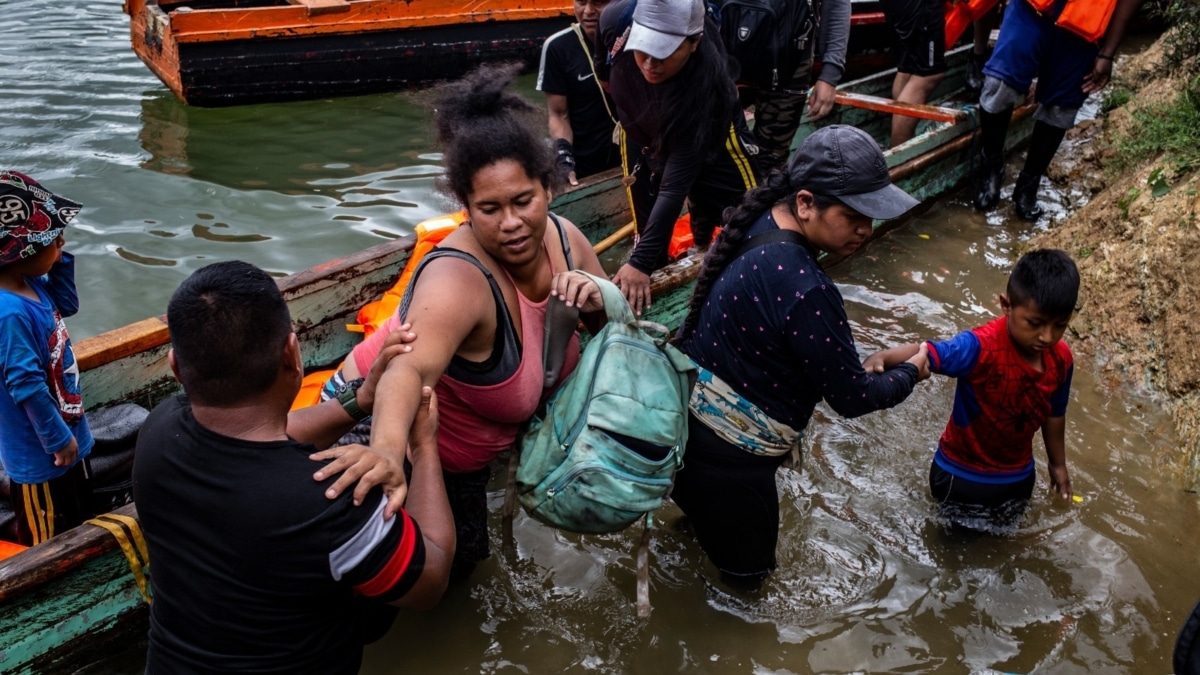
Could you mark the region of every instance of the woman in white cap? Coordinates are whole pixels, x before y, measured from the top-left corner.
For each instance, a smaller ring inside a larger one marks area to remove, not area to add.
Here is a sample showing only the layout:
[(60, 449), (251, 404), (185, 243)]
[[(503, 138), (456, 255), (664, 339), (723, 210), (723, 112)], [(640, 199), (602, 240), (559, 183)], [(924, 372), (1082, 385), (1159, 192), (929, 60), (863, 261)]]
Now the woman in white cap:
[(601, 78), (606, 75), (624, 135), (622, 156), (639, 236), (629, 260), (613, 278), (638, 314), (650, 304), (649, 275), (667, 262), (667, 250), (674, 226), (687, 197), (695, 245), (707, 247), (724, 209), (737, 203), (745, 192), (756, 185), (756, 166), (741, 139), (750, 137), (737, 97), (726, 55), (712, 23), (706, 25), (704, 0), (638, 0), (631, 14), (631, 0), (622, 0), (605, 7), (597, 34), (597, 57)]
[(672, 497), (689, 518), (701, 546), (728, 583), (757, 585), (773, 570), (780, 512), (774, 472), (798, 446), (816, 404), (824, 399), (839, 415), (853, 417), (893, 406), (905, 399), (918, 381), (929, 376), (925, 351), (883, 373), (868, 373), (861, 365), (839, 290), (817, 262), (821, 252), (845, 256), (857, 250), (872, 232), (872, 221), (898, 218), (918, 202), (891, 183), (881, 149), (868, 134), (851, 126), (833, 125), (812, 133), (792, 156), (786, 172), (775, 171), (734, 210), (708, 254), (677, 342), (701, 370), (693, 393), (685, 464), (677, 475)]

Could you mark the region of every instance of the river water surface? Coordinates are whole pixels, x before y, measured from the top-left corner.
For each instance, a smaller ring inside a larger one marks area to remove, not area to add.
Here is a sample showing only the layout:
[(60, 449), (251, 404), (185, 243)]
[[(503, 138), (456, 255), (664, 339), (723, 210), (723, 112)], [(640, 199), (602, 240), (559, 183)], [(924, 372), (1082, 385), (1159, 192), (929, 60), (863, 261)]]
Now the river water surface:
[[(804, 473), (779, 473), (782, 508), (779, 569), (757, 596), (739, 595), (709, 581), (713, 573), (672, 505), (660, 512), (651, 546), (652, 617), (640, 621), (633, 610), (635, 529), (618, 535), (582, 537), (557, 533), (523, 517), (517, 521), (517, 555), (495, 554), (433, 612), (403, 616), (385, 639), (367, 649), (364, 673), (886, 673), (1168, 673), (1174, 636), (1200, 592), (1200, 517), (1196, 495), (1183, 492), (1169, 421), (1153, 400), (1095, 376), (1095, 365), (1083, 359), (1077, 367), (1068, 418), (1067, 446), (1074, 487), (1085, 501), (1069, 505), (1047, 495), (1044, 453), (1037, 443), (1039, 488), (1026, 519), (1012, 537), (971, 536), (948, 531), (937, 522), (927, 491), (928, 460), (950, 410), (954, 383), (935, 376), (897, 409), (846, 421), (820, 407), (809, 430)], [(83, 311), (68, 323), (77, 340), (163, 311), (171, 290), (194, 269), (217, 259), (242, 258), (283, 275), (405, 233), (421, 220), (451, 207), (432, 190), (440, 157), (430, 150), (427, 114), (405, 94), (216, 110), (192, 109), (177, 102), (132, 53), (119, 0), (0, 0), (0, 164), (25, 170), (86, 207), (68, 237), (77, 256)], [(1002, 210), (986, 218), (972, 212), (960, 198), (946, 200), (833, 269), (863, 353), (901, 342), (946, 337), (991, 318), (1017, 245), (1034, 231)], [(142, 646), (93, 666), (88, 672), (140, 672)], [(498, 512), (502, 486), (496, 478), (492, 498)]]

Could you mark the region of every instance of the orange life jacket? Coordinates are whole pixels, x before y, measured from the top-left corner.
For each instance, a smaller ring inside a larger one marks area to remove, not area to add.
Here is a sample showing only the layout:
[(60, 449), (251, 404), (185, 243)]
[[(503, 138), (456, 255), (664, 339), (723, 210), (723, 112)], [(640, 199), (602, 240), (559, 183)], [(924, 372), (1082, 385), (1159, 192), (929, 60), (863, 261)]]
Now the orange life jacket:
[[(1097, 42), (1106, 33), (1108, 25), (1115, 10), (1117, 0), (1068, 0), (1063, 10), (1056, 21), (1057, 25), (1078, 35), (1091, 42)], [(1046, 12), (1052, 8), (1057, 0), (1027, 0), (1032, 7), (1039, 12)]]
[(951, 0), (944, 3), (945, 15), (945, 47), (948, 49), (956, 43), (966, 29), (972, 22), (980, 20), (983, 16), (997, 4), (998, 0)]
[[(369, 303), (361, 308), (356, 316), (357, 323), (347, 325), (347, 331), (364, 333), (364, 339), (369, 336), (393, 314), (397, 311), (405, 290), (416, 268), (424, 256), (467, 219), (465, 210), (427, 220), (418, 224), (415, 229), (417, 241), (401, 275), (393, 286), (378, 300)], [(336, 371), (331, 369), (310, 373), (304, 379), (290, 410), (295, 410), (316, 405), (320, 402), (320, 394), (325, 384)]]

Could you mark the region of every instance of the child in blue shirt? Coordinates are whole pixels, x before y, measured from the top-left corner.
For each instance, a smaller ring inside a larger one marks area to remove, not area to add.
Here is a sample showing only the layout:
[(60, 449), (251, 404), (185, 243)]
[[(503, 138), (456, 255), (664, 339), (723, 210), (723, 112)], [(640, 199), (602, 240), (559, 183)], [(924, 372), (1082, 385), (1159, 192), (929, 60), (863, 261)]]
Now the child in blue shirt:
[[(1061, 339), (1075, 310), (1080, 282), (1076, 265), (1064, 251), (1040, 248), (1023, 256), (1012, 270), (1005, 293), (999, 296), (1004, 315), (978, 328), (964, 331), (949, 340), (928, 342), (930, 371), (957, 378), (953, 412), (941, 437), (930, 468), (930, 490), (947, 521), (975, 529), (1002, 532), (1014, 529), (1024, 512), (1036, 481), (1032, 439), (1040, 428), (1047, 453), (1050, 488), (1063, 499), (1071, 500), (1073, 493), (1065, 456), (1065, 417), (1073, 371), (1072, 351)], [(869, 372), (901, 361), (919, 347), (910, 345), (875, 353), (864, 365)]]
[(16, 171), (0, 171), (0, 395), (0, 462), (8, 475), (18, 543), (31, 546), (75, 526), (92, 515), (88, 506), (87, 459), (94, 443), (82, 405), (78, 368), (63, 319), (78, 310), (73, 257), (63, 252), (65, 226), (77, 215), (80, 205), (50, 193), (30, 177)]

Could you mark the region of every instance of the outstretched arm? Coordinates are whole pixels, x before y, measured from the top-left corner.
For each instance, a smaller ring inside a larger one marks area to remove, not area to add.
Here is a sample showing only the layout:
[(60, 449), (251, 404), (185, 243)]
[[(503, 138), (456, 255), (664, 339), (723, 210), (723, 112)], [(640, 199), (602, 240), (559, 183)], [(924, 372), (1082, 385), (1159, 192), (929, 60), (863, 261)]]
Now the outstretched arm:
[(869, 373), (882, 373), (889, 369), (907, 361), (917, 355), (924, 343), (903, 345), (879, 351), (867, 358), (863, 364), (863, 368)]
[(456, 537), (453, 518), (445, 490), (436, 440), (438, 422), (436, 396), (430, 386), (422, 387), (420, 402), (410, 436), (411, 445), (408, 454), (412, 467), (412, 478), (405, 510), (420, 527), (425, 549), (425, 563), (420, 577), (412, 589), (390, 604), (413, 609), (429, 609), (437, 603), (448, 585), (449, 571), (456, 549)]
[(1049, 477), (1052, 489), (1064, 499), (1071, 499), (1073, 492), (1065, 455), (1065, 416), (1049, 417), (1042, 429), (1043, 438), (1046, 448), (1048, 463)]

